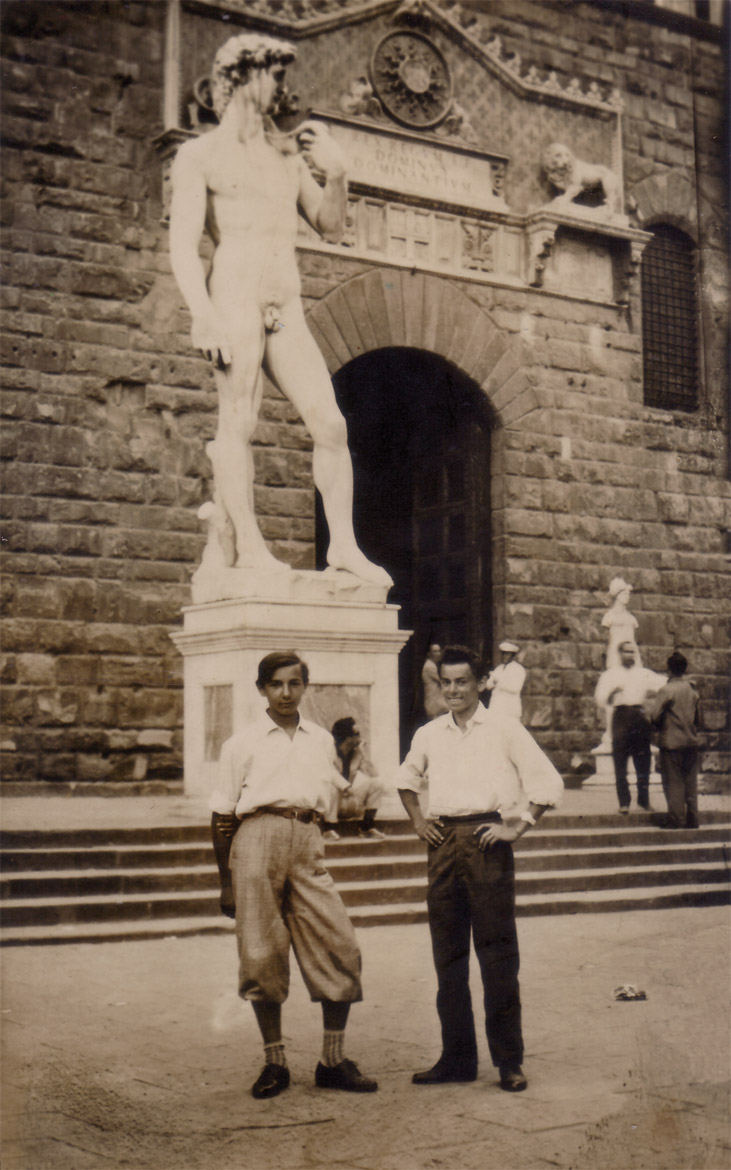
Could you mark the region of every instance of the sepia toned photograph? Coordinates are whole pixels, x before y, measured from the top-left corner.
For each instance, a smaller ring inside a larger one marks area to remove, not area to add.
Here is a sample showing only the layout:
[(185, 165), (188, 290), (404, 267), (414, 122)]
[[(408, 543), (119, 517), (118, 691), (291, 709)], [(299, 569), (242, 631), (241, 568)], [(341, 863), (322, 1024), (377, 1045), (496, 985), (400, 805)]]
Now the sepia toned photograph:
[(730, 733), (731, 467), (729, 373), (729, 0), (0, 0), (1, 398), (0, 1152), (6, 1170), (731, 1170), (731, 756)]

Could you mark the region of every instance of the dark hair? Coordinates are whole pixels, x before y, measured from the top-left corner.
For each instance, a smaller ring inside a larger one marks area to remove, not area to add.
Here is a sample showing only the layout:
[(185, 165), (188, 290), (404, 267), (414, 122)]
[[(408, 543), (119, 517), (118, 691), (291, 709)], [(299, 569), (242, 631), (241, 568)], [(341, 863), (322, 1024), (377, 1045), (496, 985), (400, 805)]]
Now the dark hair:
[(678, 651), (674, 651), (667, 660), (667, 667), (670, 673), (675, 676), (681, 676), (686, 672), (688, 664), (684, 655)]
[(353, 735), (355, 730), (356, 722), (353, 717), (343, 717), (334, 722), (331, 729), (331, 733), (338, 744), (342, 742)]
[(265, 656), (259, 663), (256, 684), (260, 690), (272, 681), (273, 677), (277, 670), (286, 667), (299, 665), (301, 669), (302, 679), (306, 687), (309, 681), (309, 671), (306, 663), (293, 651), (276, 651)]
[(461, 645), (448, 645), (444, 649), (441, 661), (438, 666), (438, 671), (440, 678), (443, 666), (467, 663), (477, 682), (483, 678), (485, 673), (484, 663), (479, 655), (468, 647)]

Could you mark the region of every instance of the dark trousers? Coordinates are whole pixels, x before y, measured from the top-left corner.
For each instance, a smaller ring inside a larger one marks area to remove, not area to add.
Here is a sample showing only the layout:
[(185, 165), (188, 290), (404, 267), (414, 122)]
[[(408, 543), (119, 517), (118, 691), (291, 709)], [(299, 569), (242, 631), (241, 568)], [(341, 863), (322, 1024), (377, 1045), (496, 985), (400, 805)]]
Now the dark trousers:
[(514, 864), (511, 844), (501, 841), (484, 853), (479, 850), (474, 833), (475, 823), (445, 825), (442, 845), (429, 848), (427, 900), (434, 960), (438, 981), (437, 1007), (442, 1031), (442, 1060), (452, 1068), (469, 1072), (477, 1067), (477, 1046), (469, 983), (470, 938), (472, 934), (483, 982), (486, 1031), (492, 1062), (498, 1066), (521, 1064), (523, 1056), (519, 986), (519, 954), (515, 919)]
[(630, 757), (633, 761), (637, 778), (638, 802), (641, 806), (647, 806), (649, 802), (649, 777), (651, 762), (651, 752), (650, 745), (651, 727), (641, 707), (619, 706), (614, 709), (612, 724), (612, 752), (614, 765), (617, 795), (620, 807), (630, 806), (630, 791), (627, 779), (627, 764)]
[(697, 778), (698, 770), (698, 749), (694, 745), (674, 749), (660, 748), (660, 767), (662, 782), (671, 822), (677, 825), (698, 826)]

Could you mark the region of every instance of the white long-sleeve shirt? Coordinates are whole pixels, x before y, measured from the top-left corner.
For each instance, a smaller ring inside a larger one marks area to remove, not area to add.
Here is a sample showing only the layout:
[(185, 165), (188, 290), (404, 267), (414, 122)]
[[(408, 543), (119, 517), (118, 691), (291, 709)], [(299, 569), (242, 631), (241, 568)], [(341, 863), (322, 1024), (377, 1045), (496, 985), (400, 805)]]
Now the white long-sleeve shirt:
[(396, 774), (396, 788), (418, 792), (429, 782), (429, 816), (464, 815), (520, 808), (530, 802), (553, 807), (559, 803), (563, 792), (562, 778), (527, 730), (517, 720), (501, 718), (480, 704), (464, 730), (457, 725), (451, 712), (418, 729), (414, 736), (410, 751)]
[(227, 740), (222, 747), (218, 771), (218, 782), (209, 802), (210, 810), (223, 814), (234, 812), (240, 817), (263, 806), (310, 808), (326, 815), (332, 800), (333, 788), (345, 788), (347, 784), (338, 767), (334, 740), (329, 732), (315, 724), (301, 718), (292, 738), (265, 713), (261, 718)]
[(505, 664), (498, 665), (488, 676), (487, 686), (491, 693), (489, 708), (494, 714), (508, 715), (520, 719), (522, 714), (521, 692), (526, 676), (526, 670), (521, 664), (514, 660)]
[(648, 695), (656, 692), (666, 683), (666, 677), (636, 664), (630, 667), (618, 666), (605, 671), (598, 680), (595, 692), (595, 700), (599, 706), (641, 706)]

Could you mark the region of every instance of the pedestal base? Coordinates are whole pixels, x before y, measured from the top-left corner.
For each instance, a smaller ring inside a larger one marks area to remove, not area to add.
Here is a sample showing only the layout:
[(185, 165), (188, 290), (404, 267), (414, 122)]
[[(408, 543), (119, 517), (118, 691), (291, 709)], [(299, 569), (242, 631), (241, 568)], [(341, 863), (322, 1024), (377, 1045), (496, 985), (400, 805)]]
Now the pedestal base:
[[(615, 778), (613, 762), (611, 753), (595, 749), (591, 754), (595, 762), (596, 769), (595, 774), (587, 776), (582, 783), (582, 789), (595, 785), (610, 785), (614, 788)], [(657, 749), (652, 748), (651, 769), (649, 779), (650, 785), (661, 785), (661, 778), (657, 766)], [(636, 774), (631, 757), (628, 761), (627, 775), (630, 785), (634, 792), (636, 784)]]
[[(183, 611), (184, 628), (171, 637), (184, 657), (184, 743), (186, 795), (207, 796), (214, 788), (220, 748), (229, 736), (260, 716), (265, 706), (255, 684), (258, 662), (273, 650), (295, 650), (308, 663), (311, 681), (300, 708), (302, 715), (329, 729), (336, 718), (351, 715), (357, 720), (368, 756), (386, 783), (399, 765), (398, 655), (411, 633), (398, 629), (398, 607), (386, 602), (387, 588), (362, 582), (351, 574), (332, 570), (259, 574), (255, 571), (227, 570), (226, 581), (195, 581), (194, 604)], [(382, 816), (398, 815), (400, 806), (397, 802), (379, 810)]]

